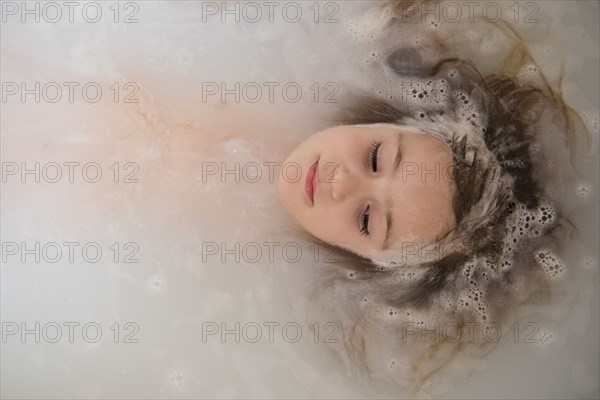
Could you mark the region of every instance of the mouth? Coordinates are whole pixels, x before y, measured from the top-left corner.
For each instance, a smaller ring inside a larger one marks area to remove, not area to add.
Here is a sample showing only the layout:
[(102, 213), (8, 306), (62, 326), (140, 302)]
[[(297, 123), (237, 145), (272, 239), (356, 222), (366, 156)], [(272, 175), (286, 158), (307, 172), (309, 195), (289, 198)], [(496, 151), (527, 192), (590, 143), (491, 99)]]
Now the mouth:
[(315, 178), (319, 160), (318, 160), (309, 167), (306, 175), (305, 182), (305, 191), (311, 204), (314, 205), (314, 195), (316, 186), (315, 182)]

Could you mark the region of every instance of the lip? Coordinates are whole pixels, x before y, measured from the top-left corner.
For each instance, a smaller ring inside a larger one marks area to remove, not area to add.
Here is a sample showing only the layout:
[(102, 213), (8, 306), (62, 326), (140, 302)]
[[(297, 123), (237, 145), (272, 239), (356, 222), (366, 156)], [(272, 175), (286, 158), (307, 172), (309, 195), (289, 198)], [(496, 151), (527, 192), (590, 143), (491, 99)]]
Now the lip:
[(305, 182), (305, 191), (311, 204), (314, 205), (314, 195), (316, 186), (315, 181), (316, 172), (318, 167), (319, 160), (317, 159), (309, 168), (306, 175)]

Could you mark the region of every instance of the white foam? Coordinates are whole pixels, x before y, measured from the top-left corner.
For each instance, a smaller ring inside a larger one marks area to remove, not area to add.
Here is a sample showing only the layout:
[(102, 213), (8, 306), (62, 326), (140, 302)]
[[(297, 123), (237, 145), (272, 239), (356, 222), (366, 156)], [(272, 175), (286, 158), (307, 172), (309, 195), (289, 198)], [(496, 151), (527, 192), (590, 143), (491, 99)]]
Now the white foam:
[[(351, 279), (357, 290), (347, 292), (338, 287), (319, 293), (323, 300), (316, 304), (308, 292), (319, 287), (316, 278), (332, 272), (332, 264), (315, 264), (309, 249), (296, 264), (278, 257), (275, 262), (244, 263), (216, 257), (202, 263), (202, 242), (297, 241), (286, 229), (293, 224), (278, 203), (273, 182), (223, 182), (220, 177), (203, 182), (203, 163), (279, 162), (303, 138), (329, 125), (328, 118), (343, 104), (266, 102), (254, 104), (201, 100), (201, 82), (301, 82), (306, 93), (314, 82), (338, 84), (340, 100), (350, 90), (367, 90), (391, 101), (405, 100), (410, 110), (446, 110), (452, 76), (421, 80), (402, 76), (404, 87), (394, 85), (398, 78), (383, 62), (393, 48), (417, 45), (427, 60), (435, 58), (421, 30), (449, 38), (445, 24), (406, 25), (381, 35), (386, 18), (375, 12), (362, 19), (363, 11), (376, 8), (370, 2), (340, 2), (340, 24), (241, 24), (199, 23), (201, 3), (140, 3), (144, 12), (140, 24), (110, 24), (34, 25), (2, 24), (2, 80), (136, 82), (140, 88), (138, 104), (117, 103), (3, 104), (2, 161), (61, 161), (136, 162), (140, 168), (138, 185), (120, 186), (112, 183), (24, 186), (3, 185), (2, 240), (27, 241), (98, 241), (104, 243), (135, 241), (140, 245), (140, 264), (2, 264), (3, 320), (61, 320), (136, 321), (140, 326), (139, 345), (99, 345), (105, 358), (85, 343), (75, 343), (58, 357), (42, 346), (30, 351), (36, 370), (31, 370), (15, 343), (3, 346), (3, 360), (2, 379), (16, 385), (2, 389), (5, 397), (65, 397), (65, 386), (77, 397), (157, 397), (365, 397), (397, 397), (399, 386), (355, 379), (351, 362), (345, 370), (334, 353), (322, 352), (325, 346), (333, 347), (344, 361), (350, 359), (342, 334), (353, 344), (354, 304), (376, 318), (365, 336), (372, 352), (365, 360), (374, 376), (396, 378), (398, 384), (411, 385), (411, 367), (424, 347), (417, 334), (401, 342), (402, 321), (428, 327), (453, 322), (451, 311), (461, 307), (474, 313), (474, 322), (482, 322), (489, 308), (480, 302), (484, 286), (468, 284), (458, 298), (448, 293), (437, 300), (440, 312), (400, 311), (380, 305), (378, 289), (367, 292), (355, 275)], [(566, 304), (578, 330), (585, 324), (598, 257), (565, 257), (549, 243), (541, 266), (557, 286), (557, 307)], [(557, 201), (555, 212), (518, 210), (515, 225), (523, 228), (506, 237), (507, 250), (515, 237), (537, 237), (562, 213), (568, 215), (578, 204), (568, 197), (562, 183), (569, 180), (558, 160), (566, 148), (551, 131), (531, 148), (533, 154), (547, 156), (549, 169), (540, 173), (543, 182), (557, 181), (557, 187), (549, 191)], [(201, 322), (245, 320), (250, 317), (262, 321), (299, 321), (305, 329), (306, 343), (201, 343)], [(488, 35), (469, 58), (467, 44), (458, 54), (492, 69), (504, 48), (503, 39)], [(589, 155), (597, 155), (598, 108), (574, 85), (567, 94), (595, 134)], [(486, 364), (474, 349), (466, 349), (451, 362), (447, 376), (464, 377)], [(338, 344), (313, 343), (309, 315), (322, 316), (322, 322), (339, 322)], [(558, 75), (552, 68), (561, 56), (552, 37), (540, 42), (542, 72)], [(577, 23), (556, 32), (575, 39), (582, 49), (598, 47)], [(461, 106), (461, 129), (484, 123), (470, 102)], [(518, 262), (506, 256), (499, 271), (483, 259), (487, 281), (515, 269)], [(569, 194), (596, 202), (598, 190), (584, 179), (579, 186), (570, 185)], [(598, 57), (593, 53), (587, 57), (569, 57), (567, 81)], [(516, 276), (509, 287), (525, 299), (531, 290), (526, 277)], [(399, 271), (397, 279), (410, 286), (420, 279), (419, 271)], [(441, 379), (427, 384), (425, 392), (434, 394), (449, 388)], [(94, 363), (96, 375), (81, 367), (82, 354)], [(554, 339), (574, 333), (559, 324)], [(50, 359), (61, 359), (60, 368), (42, 368)], [(40, 385), (18, 386), (24, 375)], [(98, 386), (98, 376), (111, 376), (111, 384)], [(115, 363), (127, 368), (128, 374), (114, 371)], [(499, 367), (503, 373), (514, 368), (515, 362)], [(463, 270), (467, 283), (476, 269)], [(488, 393), (485, 386), (471, 398)], [(567, 318), (563, 311), (548, 318)], [(292, 314), (288, 301), (301, 312)], [(525, 78), (538, 73), (527, 69)]]

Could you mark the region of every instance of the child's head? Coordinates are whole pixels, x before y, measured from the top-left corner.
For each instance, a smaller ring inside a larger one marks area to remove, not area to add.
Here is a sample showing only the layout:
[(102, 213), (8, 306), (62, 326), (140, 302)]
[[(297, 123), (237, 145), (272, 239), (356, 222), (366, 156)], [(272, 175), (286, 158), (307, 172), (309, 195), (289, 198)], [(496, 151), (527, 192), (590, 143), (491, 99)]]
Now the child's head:
[[(548, 112), (561, 113), (555, 100), (540, 88), (520, 84), (512, 77), (500, 74), (483, 77), (473, 64), (451, 57), (432, 65), (421, 65), (421, 80), (437, 83), (437, 104), (417, 110), (369, 96), (359, 96), (343, 112), (338, 125), (314, 134), (298, 145), (285, 160), (279, 183), (279, 195), (286, 209), (305, 230), (316, 239), (363, 257), (375, 266), (424, 265), (428, 262), (438, 262), (453, 252), (470, 258), (482, 248), (495, 248), (496, 256), (501, 252), (510, 215), (518, 204), (532, 210), (540, 204), (540, 190), (530, 156), (530, 148), (535, 139), (537, 121)], [(444, 245), (444, 250), (424, 257), (412, 257), (415, 249), (439, 248)], [(395, 51), (387, 61), (392, 68), (403, 51)]]
[[(395, 382), (419, 387), (443, 367), (450, 358), (464, 355), (465, 339), (486, 346), (485, 329), (467, 333), (469, 327), (508, 323), (518, 305), (542, 301), (551, 283), (566, 271), (563, 263), (551, 250), (562, 232), (561, 216), (552, 204), (554, 199), (546, 189), (548, 159), (539, 146), (551, 136), (558, 146), (568, 148), (574, 128), (573, 112), (541, 73), (539, 81), (520, 79), (517, 68), (532, 59), (517, 35), (510, 53), (494, 73), (484, 73), (473, 64), (452, 53), (442, 38), (434, 35), (422, 45), (385, 46), (375, 72), (390, 86), (389, 92), (363, 89), (346, 106), (331, 128), (312, 135), (291, 152), (285, 163), (279, 187), (283, 205), (320, 246), (335, 245), (337, 263), (314, 267), (320, 276), (310, 276), (306, 282), (313, 304), (306, 306), (309, 321), (337, 321), (343, 328), (343, 347), (356, 365), (366, 366), (371, 375), (390, 376)], [(407, 3), (393, 2), (381, 15), (382, 35), (393, 29), (410, 29), (398, 14)], [(444, 333), (432, 340), (427, 334), (433, 326), (456, 326), (460, 340)], [(404, 340), (407, 326), (413, 329), (409, 340)], [(422, 329), (428, 338), (425, 342), (416, 332)], [(318, 173), (313, 186), (311, 176), (316, 167)], [(407, 2), (418, 8), (422, 1)], [(460, 46), (457, 34), (453, 43)], [(434, 52), (430, 46), (440, 44)]]
[[(326, 265), (324, 279), (312, 278), (312, 282), (321, 282), (314, 292), (317, 314), (327, 315), (327, 320), (338, 320), (344, 328), (344, 345), (356, 362), (383, 376), (389, 373), (400, 384), (411, 382), (411, 375), (393, 375), (387, 360), (433, 360), (437, 349), (445, 349), (444, 343), (458, 351), (464, 343), (442, 336), (430, 349), (417, 341), (403, 341), (404, 327), (427, 330), (434, 326), (455, 326), (464, 338), (473, 338), (465, 331), (475, 324), (494, 324), (508, 322), (518, 303), (529, 301), (531, 292), (546, 293), (550, 279), (565, 268), (547, 262), (558, 258), (545, 250), (547, 235), (560, 219), (537, 180), (535, 143), (541, 118), (555, 117), (554, 123), (567, 131), (563, 111), (542, 88), (520, 83), (508, 75), (499, 74), (482, 77), (471, 63), (456, 59), (446, 59), (431, 67), (423, 79), (438, 80), (445, 93), (444, 106), (416, 111), (369, 96), (359, 96), (334, 127), (312, 135), (292, 151), (285, 163), (280, 184), (280, 196), (285, 206), (300, 224), (323, 245), (337, 246), (338, 263)], [(486, 344), (485, 331), (478, 330), (473, 339), (474, 343)], [(313, 189), (311, 183), (311, 167), (319, 172)], [(392, 229), (388, 238), (388, 211), (392, 220)], [(416, 333), (410, 340), (421, 337)]]
[(431, 244), (449, 232), (455, 225), (453, 205), (454, 183), (452, 177), (452, 152), (448, 145), (432, 135), (410, 127), (387, 124), (337, 126), (312, 135), (293, 150), (284, 163), (286, 167), (280, 176), (279, 189), (282, 202), (290, 213), (308, 232), (324, 241), (348, 249), (372, 260), (383, 250), (402, 247), (402, 243)]

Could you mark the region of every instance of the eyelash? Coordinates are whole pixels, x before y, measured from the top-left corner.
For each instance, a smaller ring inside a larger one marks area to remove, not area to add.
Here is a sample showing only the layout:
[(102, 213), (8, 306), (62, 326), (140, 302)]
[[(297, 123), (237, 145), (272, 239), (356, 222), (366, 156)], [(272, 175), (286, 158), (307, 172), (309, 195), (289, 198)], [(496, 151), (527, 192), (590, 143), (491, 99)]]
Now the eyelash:
[(377, 172), (377, 155), (379, 148), (382, 144), (382, 142), (373, 142), (370, 148), (368, 160), (369, 160), (369, 165), (371, 168), (373, 172)]
[[(369, 165), (373, 172), (377, 172), (377, 154), (382, 142), (373, 142), (370, 147), (369, 151), (369, 155), (368, 159)], [(361, 235), (367, 236), (371, 235), (368, 229), (369, 214), (370, 206), (368, 205), (365, 209), (360, 215), (359, 219), (359, 223), (360, 231)]]
[(368, 205), (365, 210), (361, 214), (359, 220), (360, 231), (361, 235), (368, 236), (369, 236), (370, 232), (368, 230), (369, 213), (370, 205)]

